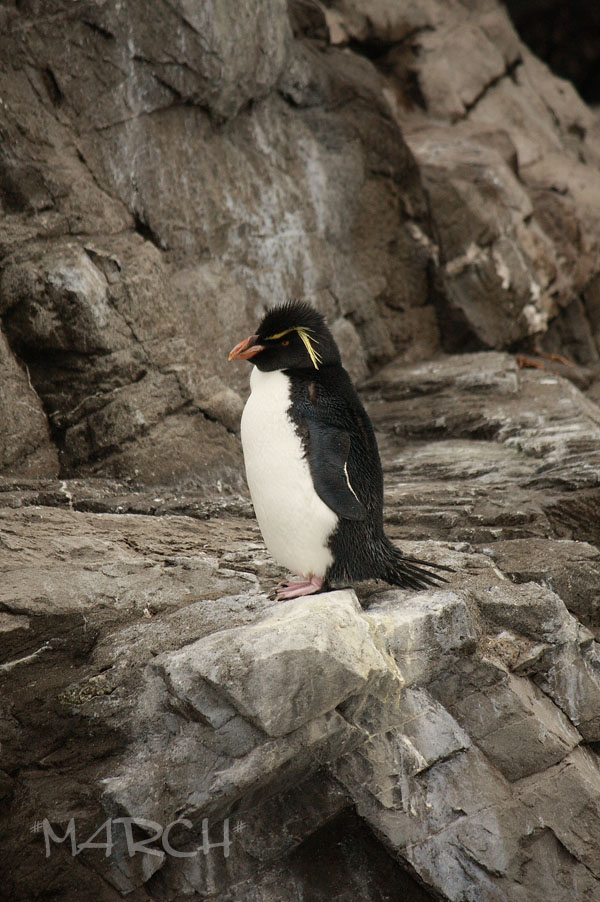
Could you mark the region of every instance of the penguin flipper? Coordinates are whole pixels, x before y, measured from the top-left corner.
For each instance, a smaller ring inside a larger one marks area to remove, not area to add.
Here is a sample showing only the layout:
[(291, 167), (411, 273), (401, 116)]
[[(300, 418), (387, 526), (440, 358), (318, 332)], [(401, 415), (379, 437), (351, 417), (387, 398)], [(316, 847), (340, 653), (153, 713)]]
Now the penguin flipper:
[(309, 443), (308, 461), (315, 489), (322, 501), (340, 517), (351, 520), (363, 520), (366, 516), (366, 509), (357, 497), (349, 481), (347, 470), (347, 463), (350, 446), (350, 435), (344, 430), (311, 418), (307, 420)]

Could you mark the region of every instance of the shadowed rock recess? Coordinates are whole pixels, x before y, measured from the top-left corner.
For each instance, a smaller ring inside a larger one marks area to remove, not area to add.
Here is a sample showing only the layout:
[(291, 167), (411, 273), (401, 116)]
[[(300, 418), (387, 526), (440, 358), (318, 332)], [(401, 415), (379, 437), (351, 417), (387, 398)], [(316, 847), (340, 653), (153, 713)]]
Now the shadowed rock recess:
[[(503, 7), (492, 0), (290, 0), (102, 0), (10, 0), (0, 6), (0, 831), (2, 900), (164, 902), (381, 902), (595, 902), (600, 896), (600, 163), (598, 120), (568, 84), (553, 76), (518, 38)], [(264, 549), (244, 485), (238, 426), (249, 368), (226, 363), (229, 348), (251, 331), (266, 305), (290, 297), (305, 298), (326, 314), (378, 431), (386, 479), (386, 528), (408, 553), (456, 568), (447, 584), (428, 591), (402, 591), (374, 583), (275, 604), (268, 594), (283, 574)]]

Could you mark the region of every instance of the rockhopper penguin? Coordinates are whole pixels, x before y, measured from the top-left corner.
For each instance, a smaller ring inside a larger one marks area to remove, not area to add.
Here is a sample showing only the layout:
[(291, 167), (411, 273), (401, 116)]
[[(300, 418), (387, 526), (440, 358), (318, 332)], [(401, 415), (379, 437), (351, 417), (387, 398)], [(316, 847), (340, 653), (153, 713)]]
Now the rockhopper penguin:
[(419, 589), (445, 580), (431, 570), (451, 569), (405, 556), (386, 537), (383, 526), (383, 475), (373, 426), (341, 362), (340, 352), (323, 316), (304, 302), (288, 302), (267, 311), (256, 333), (235, 346), (228, 359), (249, 359), (254, 365), (251, 377), (251, 393), (242, 414), (241, 434), (247, 479), (258, 523), (271, 557), (301, 578), (287, 582), (278, 592), (278, 600), (316, 593), (329, 583), (346, 585), (373, 577), (401, 587)]

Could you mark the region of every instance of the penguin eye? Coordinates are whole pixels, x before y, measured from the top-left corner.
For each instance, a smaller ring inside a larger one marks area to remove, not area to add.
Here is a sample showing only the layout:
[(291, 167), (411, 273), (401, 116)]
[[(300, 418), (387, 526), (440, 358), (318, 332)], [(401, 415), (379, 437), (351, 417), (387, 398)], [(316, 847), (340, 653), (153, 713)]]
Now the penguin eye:
[(283, 346), (287, 346), (290, 344), (290, 340), (288, 339), (284, 340), (282, 340), (281, 343)]

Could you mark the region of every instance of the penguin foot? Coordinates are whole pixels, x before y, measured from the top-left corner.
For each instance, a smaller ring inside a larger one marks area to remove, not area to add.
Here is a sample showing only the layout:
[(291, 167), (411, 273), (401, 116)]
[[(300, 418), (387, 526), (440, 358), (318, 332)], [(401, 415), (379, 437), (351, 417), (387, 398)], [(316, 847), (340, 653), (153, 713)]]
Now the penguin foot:
[(278, 585), (276, 600), (279, 601), (316, 593), (322, 589), (324, 581), (322, 578), (313, 575), (310, 580), (291, 580), (281, 585), (281, 589)]

